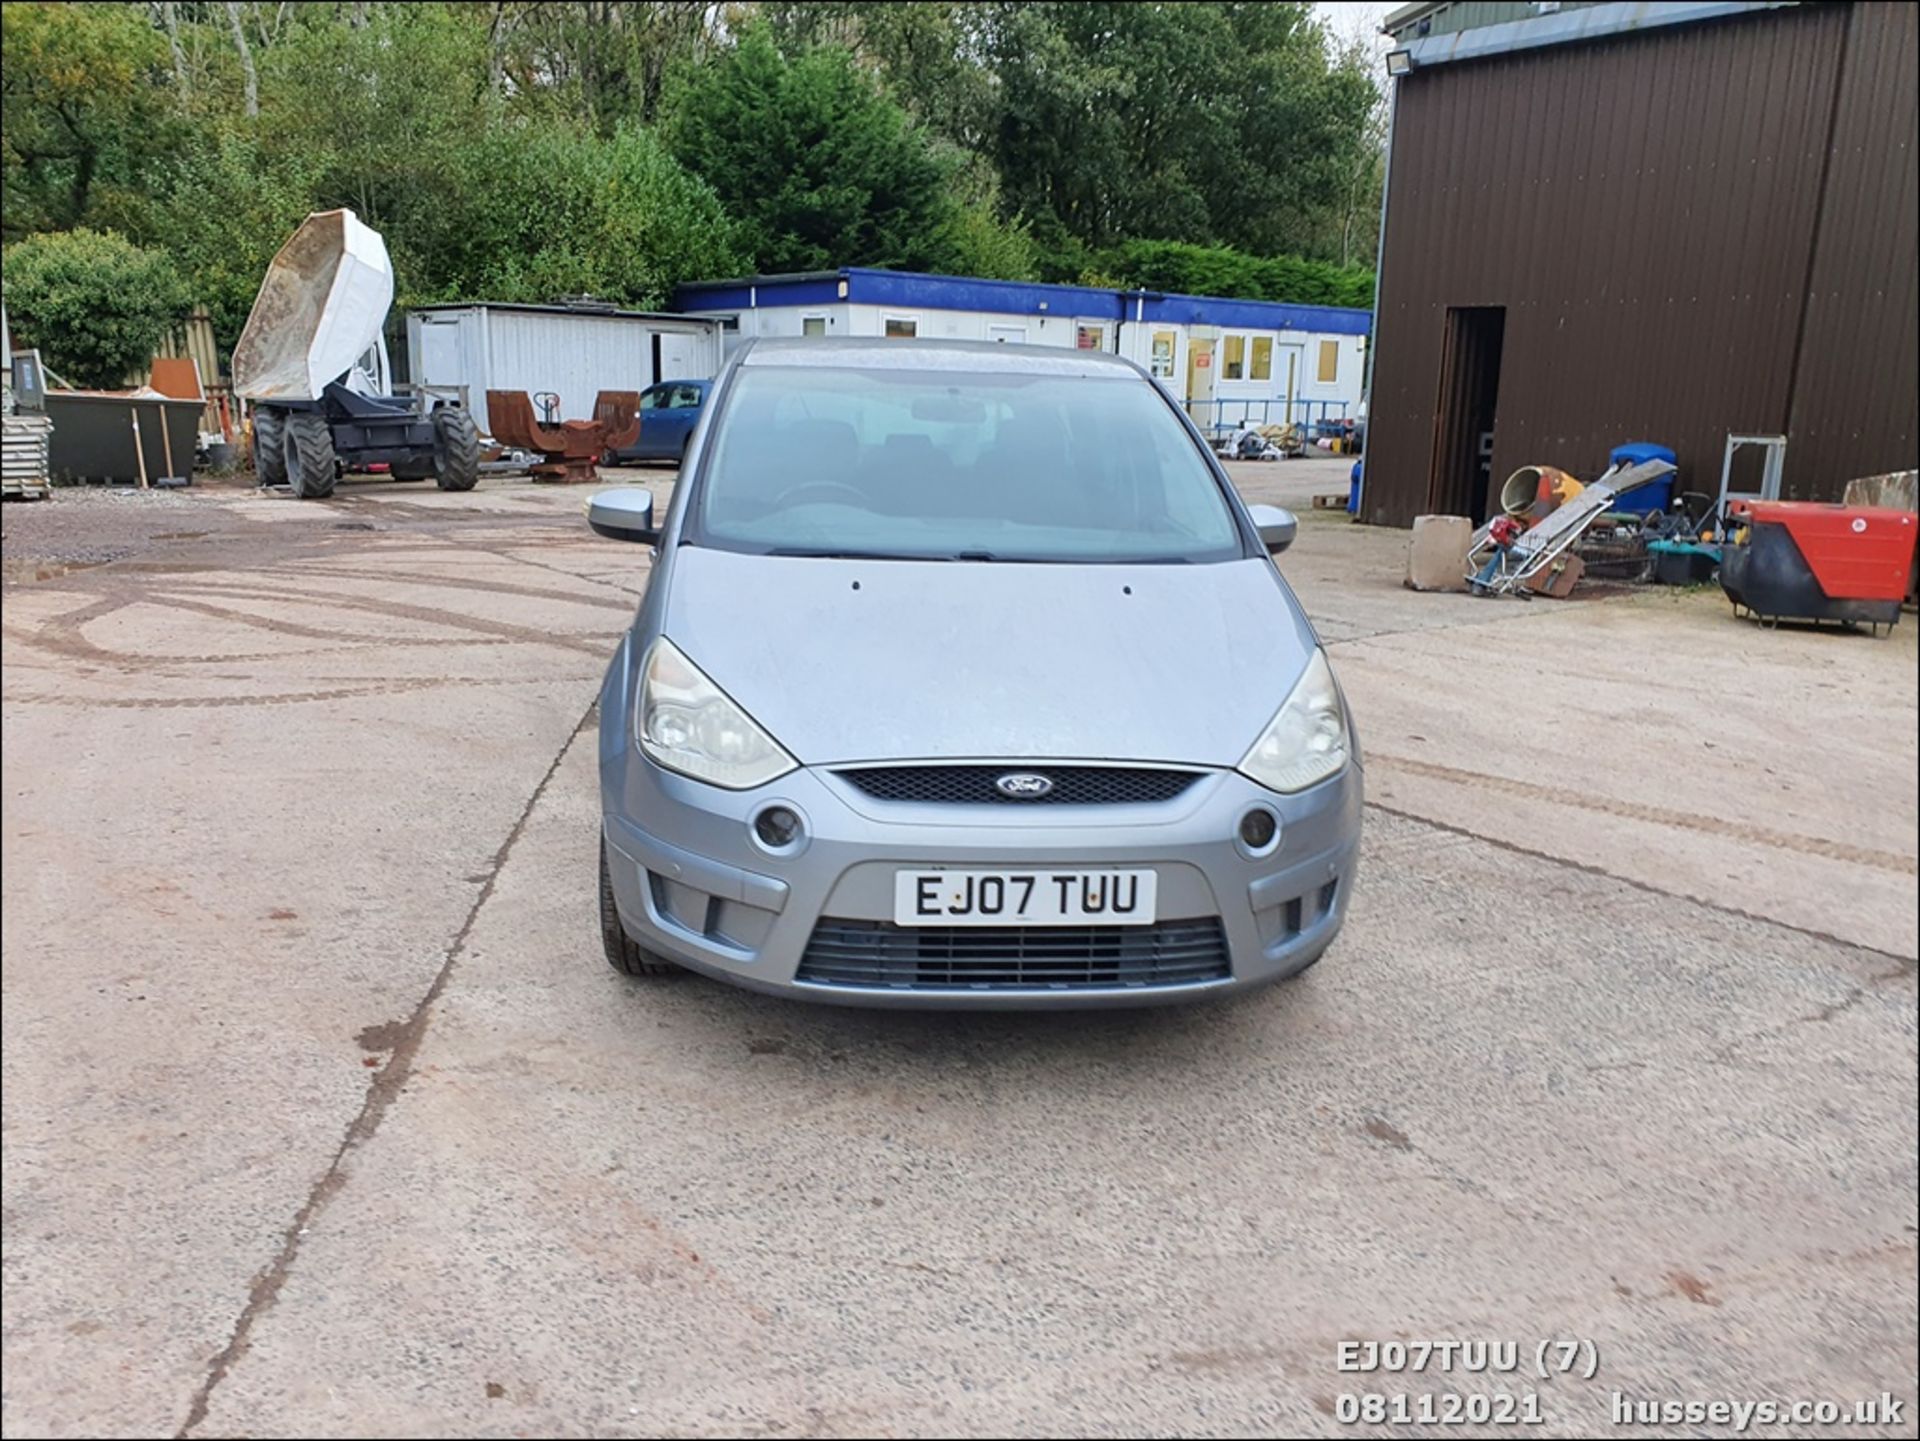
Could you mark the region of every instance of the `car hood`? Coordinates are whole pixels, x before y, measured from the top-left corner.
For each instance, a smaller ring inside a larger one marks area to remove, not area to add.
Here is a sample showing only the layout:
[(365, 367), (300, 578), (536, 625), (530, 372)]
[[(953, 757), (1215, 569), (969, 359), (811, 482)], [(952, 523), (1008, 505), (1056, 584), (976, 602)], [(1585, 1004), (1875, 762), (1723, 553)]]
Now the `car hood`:
[(700, 547), (679, 547), (673, 557), (662, 627), (666, 635), (804, 765), (891, 759), (977, 758), (1120, 759), (1232, 766), (1239, 761), (1286, 697), (1318, 641), (1271, 564), (1263, 558), (1213, 564), (1136, 566), (844, 560), (750, 555)]

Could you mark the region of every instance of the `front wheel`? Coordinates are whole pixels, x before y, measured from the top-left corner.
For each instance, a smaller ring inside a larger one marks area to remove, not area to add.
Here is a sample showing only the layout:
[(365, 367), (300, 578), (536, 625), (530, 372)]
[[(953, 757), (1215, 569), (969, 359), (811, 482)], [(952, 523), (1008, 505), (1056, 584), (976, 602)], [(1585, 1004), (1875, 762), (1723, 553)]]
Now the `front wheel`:
[(254, 469), (258, 483), (263, 486), (276, 486), (287, 483), (286, 457), (284, 452), (286, 413), (269, 407), (254, 407), (252, 423), (252, 445)]
[(298, 412), (287, 415), (282, 453), (285, 458), (286, 477), (298, 499), (325, 499), (333, 493), (339, 471), (330, 428), (324, 415), (314, 412)]
[(627, 934), (619, 916), (611, 881), (605, 836), (600, 841), (599, 872), (599, 921), (605, 955), (612, 968), (624, 975), (635, 977), (653, 977), (675, 973), (681, 969), (671, 961), (639, 945)]
[(457, 407), (443, 407), (433, 413), (435, 480), (442, 491), (471, 491), (479, 478), (479, 440), (477, 427), (470, 413)]

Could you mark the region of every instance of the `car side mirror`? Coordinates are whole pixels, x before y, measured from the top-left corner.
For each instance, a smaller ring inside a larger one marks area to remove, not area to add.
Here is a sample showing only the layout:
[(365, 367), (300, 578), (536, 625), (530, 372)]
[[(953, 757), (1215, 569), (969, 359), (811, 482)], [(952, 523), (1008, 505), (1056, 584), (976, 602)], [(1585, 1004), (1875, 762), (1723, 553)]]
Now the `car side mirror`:
[(1297, 537), (1298, 522), (1294, 514), (1284, 508), (1262, 504), (1249, 506), (1249, 513), (1258, 531), (1261, 541), (1269, 553), (1276, 555), (1288, 549)]
[(653, 495), (648, 489), (641, 487), (622, 487), (599, 492), (590, 498), (587, 509), (590, 528), (598, 535), (619, 540), (652, 544), (658, 543), (661, 534), (653, 522)]

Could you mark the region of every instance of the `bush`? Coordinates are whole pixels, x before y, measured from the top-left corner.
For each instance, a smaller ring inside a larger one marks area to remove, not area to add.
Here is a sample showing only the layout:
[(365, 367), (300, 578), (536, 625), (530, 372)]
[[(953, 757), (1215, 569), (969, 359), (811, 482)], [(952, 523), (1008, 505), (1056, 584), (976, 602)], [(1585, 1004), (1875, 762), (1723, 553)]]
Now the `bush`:
[(37, 234), (5, 248), (4, 261), (5, 299), (10, 322), (20, 343), (39, 347), (45, 362), (67, 382), (83, 388), (115, 388), (145, 367), (168, 329), (185, 315), (188, 297), (169, 257), (141, 249), (117, 234), (83, 229)]
[(1373, 304), (1375, 273), (1362, 267), (1344, 267), (1294, 256), (1258, 257), (1227, 247), (1207, 247), (1170, 241), (1132, 240), (1093, 256), (1091, 268), (1120, 279), (1126, 286), (1181, 293), (1369, 309)]
[(736, 242), (736, 231), (710, 186), (679, 164), (652, 131), (623, 123), (606, 141), (561, 121), (503, 122), (462, 149), (453, 162), (458, 203), (441, 213), (437, 230), (410, 233), (412, 268), (402, 279), (402, 301), (443, 300), (550, 303), (566, 295), (588, 294), (624, 305), (657, 309), (682, 282), (741, 273), (749, 259)]

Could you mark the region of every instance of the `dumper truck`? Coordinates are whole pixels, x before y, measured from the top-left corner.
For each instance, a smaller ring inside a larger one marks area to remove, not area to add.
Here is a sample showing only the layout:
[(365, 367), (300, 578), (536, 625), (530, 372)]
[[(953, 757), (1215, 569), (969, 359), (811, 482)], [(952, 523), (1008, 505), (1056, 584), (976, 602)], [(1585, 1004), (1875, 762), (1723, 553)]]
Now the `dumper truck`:
[(383, 238), (347, 208), (311, 214), (273, 258), (232, 356), (234, 388), (252, 407), (255, 470), (262, 484), (288, 484), (297, 498), (330, 496), (341, 473), (385, 463), (395, 479), (434, 479), (443, 491), (470, 491), (479, 474), (479, 434), (472, 416), (455, 398), (432, 396), (418, 388), (405, 397), (393, 394), (383, 328), (393, 297), (393, 273)]

